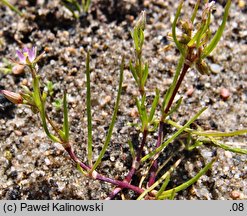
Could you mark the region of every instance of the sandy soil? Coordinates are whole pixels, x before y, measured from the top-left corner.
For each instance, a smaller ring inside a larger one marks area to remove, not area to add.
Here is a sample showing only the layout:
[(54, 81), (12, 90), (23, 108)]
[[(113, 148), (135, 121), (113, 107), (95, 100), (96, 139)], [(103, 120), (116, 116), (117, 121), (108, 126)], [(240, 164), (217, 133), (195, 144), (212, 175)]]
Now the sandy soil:
[[(51, 50), (39, 64), (41, 77), (44, 82), (52, 81), (54, 85), (54, 94), (49, 98), (50, 102), (62, 97), (62, 90), (67, 89), (68, 94), (71, 135), (76, 151), (82, 160), (86, 162), (86, 141), (87, 133), (85, 100), (86, 96), (85, 75), (85, 51), (90, 48), (91, 56), (91, 70), (92, 91), (94, 156), (96, 160), (105, 139), (115, 101), (119, 75), (121, 56), (125, 55), (127, 61), (134, 57), (131, 38), (129, 32), (133, 25), (133, 21), (144, 8), (147, 13), (147, 27), (145, 33), (144, 58), (149, 62), (150, 74), (147, 84), (148, 98), (153, 98), (156, 86), (164, 94), (172, 80), (179, 54), (174, 48), (166, 50), (166, 46), (171, 44), (166, 35), (171, 31), (171, 23), (178, 5), (178, 1), (133, 0), (125, 1), (94, 0), (88, 16), (83, 15), (76, 21), (71, 15), (58, 1), (39, 1), (35, 4), (24, 0), (17, 3), (18, 8), (26, 14), (26, 18), (22, 18), (0, 4), (0, 62), (7, 57), (15, 57), (15, 51), (23, 45), (35, 45), (40, 53), (47, 46)], [(114, 186), (85, 178), (77, 171), (70, 159), (59, 144), (50, 142), (43, 131), (38, 117), (25, 107), (12, 105), (0, 95), (0, 199), (104, 199)], [(247, 45), (246, 16), (247, 6), (236, 0), (232, 5), (224, 35), (217, 48), (207, 61), (212, 71), (211, 76), (201, 75), (194, 70), (190, 70), (179, 92), (184, 98), (183, 104), (173, 119), (182, 124), (205, 105), (209, 108), (196, 123), (205, 130), (230, 131), (247, 128)], [(236, 154), (208, 145), (186, 154), (184, 161), (174, 174), (170, 186), (180, 184), (193, 176), (217, 153), (218, 158), (211, 171), (205, 175), (194, 185), (176, 195), (175, 199), (247, 199), (247, 156)], [(138, 144), (138, 131), (128, 123), (137, 122), (138, 118), (133, 115), (135, 107), (134, 96), (138, 94), (134, 81), (127, 67), (124, 73), (124, 86), (116, 125), (110, 146), (99, 169), (102, 174), (122, 180), (131, 166), (131, 158), (127, 142), (129, 138)], [(0, 73), (0, 88), (18, 92), (21, 84), (30, 85), (31, 77), (27, 72), (19, 75)], [(224, 1), (217, 1), (217, 8), (212, 17), (213, 26), (211, 30), (215, 31), (221, 22)], [(246, 135), (223, 140), (226, 144), (247, 149)], [(47, 108), (55, 121), (61, 124), (61, 111), (48, 106)], [(183, 16), (191, 12), (192, 1), (186, 1)], [(226, 100), (222, 96), (222, 89), (229, 91), (230, 97)], [(152, 146), (157, 133), (149, 137), (148, 146)], [(136, 195), (125, 191), (126, 199), (134, 199)], [(168, 155), (175, 149), (171, 148), (164, 154)], [(188, 90), (194, 92), (188, 95)], [(141, 175), (142, 169), (136, 177)]]

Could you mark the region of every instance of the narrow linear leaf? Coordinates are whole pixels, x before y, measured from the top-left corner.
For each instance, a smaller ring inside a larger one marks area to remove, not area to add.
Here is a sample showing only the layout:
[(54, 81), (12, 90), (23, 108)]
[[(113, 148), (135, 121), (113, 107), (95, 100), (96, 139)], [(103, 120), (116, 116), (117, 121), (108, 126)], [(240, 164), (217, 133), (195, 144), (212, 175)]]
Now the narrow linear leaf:
[(92, 141), (93, 143), (92, 134), (92, 122), (91, 105), (91, 97), (90, 74), (90, 56), (89, 52), (87, 52), (86, 61), (86, 84), (87, 88), (86, 97), (87, 115), (87, 121), (88, 137), (87, 141), (88, 147), (88, 162), (91, 167), (92, 165)]
[(228, 0), (226, 5), (225, 8), (223, 18), (223, 20), (221, 24), (213, 38), (207, 47), (203, 50), (202, 57), (203, 58), (207, 57), (214, 49), (218, 43), (223, 33), (227, 20), (227, 18), (228, 16), (231, 3), (231, 0)]
[(176, 31), (176, 26), (179, 16), (180, 15), (183, 4), (183, 2), (185, 1), (181, 0), (178, 8), (176, 12), (176, 14), (174, 20), (172, 24), (172, 36), (175, 43), (178, 49), (182, 55), (185, 55), (184, 50), (182, 46), (178, 40), (177, 38)]
[(154, 114), (157, 107), (159, 100), (160, 92), (156, 87), (156, 92), (155, 97), (152, 104), (149, 117), (148, 121), (151, 122), (153, 119)]
[(159, 196), (163, 193), (167, 186), (170, 180), (170, 174), (168, 174), (167, 178), (166, 178), (161, 187), (159, 191), (158, 192), (155, 197), (156, 197), (157, 200)]
[(203, 175), (210, 169), (212, 165), (215, 161), (217, 159), (213, 159), (212, 161), (207, 164), (204, 168), (200, 170), (198, 174), (194, 177), (186, 182), (174, 188), (163, 192), (162, 195), (159, 196), (158, 199), (164, 199), (171, 196), (171, 194), (175, 192), (176, 193), (187, 188), (193, 184)]
[(194, 21), (197, 13), (200, 2), (200, 0), (197, 0), (196, 4), (195, 4), (193, 12), (191, 18), (191, 23), (193, 24)]
[(148, 76), (149, 72), (148, 65), (146, 62), (143, 72), (142, 81), (141, 80), (142, 86), (145, 86)]
[(148, 124), (148, 117), (146, 108), (145, 104), (146, 100), (146, 96), (145, 93), (142, 97), (141, 107), (143, 122), (143, 130)]
[(4, 0), (0, 0), (0, 2), (1, 2), (11, 9), (13, 11), (19, 15), (19, 16), (23, 16), (23, 13), (16, 7), (10, 3), (8, 2), (10, 1)]
[(182, 102), (182, 98), (183, 100), (182, 96), (177, 102), (176, 100), (176, 103), (171, 109), (168, 114), (168, 116), (177, 111), (179, 108)]
[(77, 170), (83, 174), (83, 175), (88, 176), (88, 173), (82, 169), (82, 168), (78, 162), (77, 165)]
[(129, 140), (128, 139), (128, 143), (130, 150), (131, 155), (134, 160), (135, 157), (135, 151), (133, 145), (133, 143)]
[(175, 189), (173, 189), (173, 190), (170, 196), (169, 195), (169, 200), (174, 200), (176, 193)]
[(178, 136), (187, 128), (191, 125), (190, 124), (194, 122), (206, 109), (206, 107), (202, 109), (195, 115), (181, 128), (168, 139), (160, 146), (153, 151), (148, 154), (141, 159), (141, 162), (143, 162), (147, 160), (156, 154), (160, 152), (171, 142)]
[(69, 140), (69, 127), (68, 114), (68, 110), (67, 95), (65, 90), (63, 100), (63, 109), (64, 115), (63, 113), (64, 118), (63, 125), (64, 136), (65, 140), (63, 141), (68, 142)]
[(145, 195), (152, 191), (167, 178), (169, 177), (172, 172), (176, 169), (181, 162), (183, 158), (178, 159), (172, 166), (171, 166), (169, 170), (165, 173), (150, 187), (143, 192), (137, 199), (138, 200), (139, 200), (143, 199)]
[[(201, 136), (212, 137), (229, 137), (241, 135), (247, 134), (247, 129), (238, 130), (234, 131), (226, 132), (210, 131), (199, 131), (193, 130), (189, 128), (188, 128), (184, 130), (189, 133)], [(166, 122), (171, 125), (177, 128), (178, 129), (179, 129), (183, 126), (171, 120), (167, 120)]]
[(183, 66), (185, 59), (183, 55), (180, 55), (179, 61), (177, 66), (176, 71), (174, 76), (173, 81), (165, 95), (162, 105), (162, 116), (163, 114), (163, 113), (171, 97), (174, 90), (179, 76)]
[(247, 149), (235, 148), (228, 145), (226, 145), (222, 143), (218, 142), (218, 141), (211, 137), (208, 138), (212, 141), (213, 144), (225, 150), (230, 151), (236, 153), (243, 154), (247, 154)]
[(139, 83), (138, 78), (136, 72), (136, 70), (133, 66), (131, 60), (129, 63), (130, 70), (137, 84)]
[(33, 99), (35, 103), (35, 104), (40, 111), (41, 109), (42, 104), (40, 91), (39, 86), (39, 77), (37, 76), (36, 75), (33, 79)]
[(92, 169), (91, 171), (95, 170), (100, 163), (103, 157), (110, 142), (111, 137), (114, 125), (116, 120), (118, 108), (119, 106), (120, 98), (122, 90), (123, 77), (124, 65), (124, 58), (123, 56), (120, 71), (120, 77), (118, 89), (117, 98), (115, 105), (113, 114), (111, 123), (109, 127), (108, 133), (104, 144), (102, 149), (98, 158), (94, 164)]

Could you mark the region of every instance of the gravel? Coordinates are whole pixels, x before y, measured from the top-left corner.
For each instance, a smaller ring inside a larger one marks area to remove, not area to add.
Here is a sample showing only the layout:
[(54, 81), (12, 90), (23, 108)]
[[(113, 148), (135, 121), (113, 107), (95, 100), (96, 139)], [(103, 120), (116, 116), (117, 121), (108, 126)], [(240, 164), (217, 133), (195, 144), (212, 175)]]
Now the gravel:
[[(171, 24), (179, 1), (134, 0), (126, 1), (94, 0), (88, 15), (81, 16), (79, 20), (75, 20), (69, 12), (59, 4), (59, 0), (49, 1), (39, 1), (35, 6), (25, 0), (16, 2), (18, 8), (27, 14), (23, 19), (0, 4), (0, 59), (4, 58), (15, 57), (15, 51), (23, 45), (36, 45), (39, 53), (46, 47), (49, 51), (39, 64), (41, 79), (46, 83), (50, 80), (54, 85), (54, 94), (49, 98), (50, 102), (62, 97), (64, 88), (68, 94), (71, 139), (80, 159), (86, 163), (87, 128), (86, 113), (85, 52), (90, 48), (90, 55), (93, 127), (94, 161), (102, 148), (109, 125), (116, 97), (121, 56), (125, 56), (126, 62), (134, 58), (131, 38), (129, 32), (133, 25), (133, 21), (144, 8), (147, 13), (147, 26), (145, 31), (144, 58), (149, 62), (150, 74), (147, 84), (147, 97), (152, 99), (157, 87), (163, 96), (173, 77), (178, 59), (178, 52), (173, 48), (168, 48), (172, 43), (166, 35), (171, 31)], [(29, 109), (23, 106), (15, 106), (9, 103), (0, 94), (0, 199), (104, 199), (112, 190), (114, 186), (89, 179), (80, 174), (60, 144), (51, 142), (43, 132), (38, 116), (33, 114)], [(184, 98), (178, 113), (173, 115), (173, 119), (182, 124), (204, 106), (208, 107), (207, 111), (196, 121), (196, 125), (205, 130), (231, 131), (247, 128), (247, 63), (246, 5), (236, 0), (232, 4), (228, 22), (223, 37), (217, 48), (206, 61), (212, 72), (211, 76), (201, 75), (191, 68), (178, 94)], [(183, 152), (186, 156), (182, 164), (174, 172), (170, 186), (178, 185), (194, 176), (216, 154), (218, 159), (213, 165), (212, 170), (200, 178), (197, 183), (176, 195), (174, 199), (247, 199), (247, 156), (228, 152), (210, 145), (205, 145), (192, 152)], [(140, 138), (136, 129), (128, 123), (139, 122), (136, 114), (134, 97), (139, 94), (131, 74), (126, 66), (124, 73), (123, 91), (117, 120), (110, 146), (98, 171), (112, 178), (124, 179), (131, 165), (131, 157), (127, 142), (131, 138), (135, 145)], [(0, 74), (0, 88), (18, 92), (21, 84), (30, 85), (31, 78), (27, 71), (19, 73)], [(221, 140), (223, 142), (235, 147), (247, 148), (246, 135)], [(213, 31), (217, 30), (222, 17), (223, 8), (220, 1), (216, 5), (217, 11), (212, 15)], [(61, 110), (52, 108), (48, 103), (47, 107), (54, 121), (61, 123)], [(191, 9), (191, 1), (186, 1), (182, 16), (185, 17)], [(156, 139), (155, 135), (148, 137), (148, 146), (152, 146)], [(125, 192), (126, 199), (135, 199), (136, 194)], [(167, 150), (167, 155), (176, 150), (174, 146)], [(140, 176), (144, 169), (135, 177)], [(230, 95), (225, 94), (226, 90)]]

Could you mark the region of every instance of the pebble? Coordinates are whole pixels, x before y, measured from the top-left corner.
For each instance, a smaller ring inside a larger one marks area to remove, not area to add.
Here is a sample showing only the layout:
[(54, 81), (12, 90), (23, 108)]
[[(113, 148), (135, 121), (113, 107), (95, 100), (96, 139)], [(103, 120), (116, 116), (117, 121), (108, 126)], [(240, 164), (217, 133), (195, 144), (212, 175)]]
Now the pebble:
[(232, 158), (232, 153), (228, 151), (224, 151), (226, 152), (224, 153), (227, 158)]
[(21, 85), (25, 85), (26, 87), (28, 84), (28, 80), (27, 79), (23, 79), (21, 82)]
[(190, 86), (187, 91), (186, 94), (187, 96), (191, 97), (194, 91), (194, 90), (193, 86)]
[(18, 130), (14, 130), (15, 135), (20, 136), (22, 135), (22, 131)]
[(233, 191), (230, 193), (230, 197), (234, 200), (238, 199), (240, 197), (240, 193), (237, 191)]
[(217, 74), (221, 72), (222, 68), (220, 65), (216, 64), (210, 64), (210, 69), (212, 72)]
[(138, 112), (136, 108), (132, 108), (130, 112), (130, 116), (134, 118), (136, 118), (138, 116)]
[(239, 0), (238, 3), (239, 8), (243, 9), (244, 8), (246, 4), (244, 0)]
[(112, 99), (110, 95), (107, 95), (104, 99), (102, 105), (103, 106), (109, 103)]
[(227, 100), (228, 99), (230, 95), (230, 91), (228, 89), (224, 88), (223, 87), (220, 91), (220, 95), (223, 100)]
[(44, 160), (46, 165), (48, 166), (52, 163), (51, 162), (48, 158), (44, 158), (46, 159)]

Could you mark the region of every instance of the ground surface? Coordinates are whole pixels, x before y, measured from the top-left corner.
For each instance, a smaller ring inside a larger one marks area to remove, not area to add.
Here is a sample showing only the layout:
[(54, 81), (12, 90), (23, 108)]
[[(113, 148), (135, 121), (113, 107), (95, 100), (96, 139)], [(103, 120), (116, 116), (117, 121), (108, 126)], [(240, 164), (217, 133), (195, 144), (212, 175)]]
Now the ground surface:
[[(71, 136), (77, 153), (83, 161), (86, 161), (86, 120), (85, 97), (86, 92), (85, 81), (85, 50), (91, 49), (91, 67), (93, 118), (94, 157), (97, 158), (107, 131), (114, 105), (119, 75), (119, 66), (122, 54), (128, 60), (134, 57), (131, 38), (129, 32), (133, 25), (133, 21), (144, 8), (147, 13), (147, 27), (145, 33), (144, 58), (150, 63), (150, 74), (147, 86), (148, 97), (153, 97), (155, 87), (159, 88), (163, 96), (172, 80), (179, 54), (174, 49), (166, 50), (166, 46), (171, 43), (166, 36), (171, 30), (171, 22), (179, 1), (142, 1), (132, 0), (126, 1), (94, 0), (89, 15), (76, 20), (71, 15), (58, 1), (38, 1), (31, 4), (24, 0), (17, 3), (18, 8), (26, 14), (26, 18), (22, 18), (3, 6), (0, 6), (0, 62), (5, 57), (16, 57), (14, 52), (23, 45), (36, 45), (39, 53), (46, 47), (50, 47), (50, 52), (39, 64), (41, 77), (46, 84), (48, 80), (56, 84), (51, 100), (62, 97), (62, 89), (66, 88), (69, 96), (69, 113), (71, 124)], [(104, 199), (114, 186), (85, 178), (77, 171), (69, 158), (60, 145), (50, 142), (43, 132), (37, 116), (24, 106), (13, 106), (0, 96), (0, 199)], [(247, 128), (247, 34), (246, 27), (247, 19), (245, 2), (234, 0), (223, 39), (208, 61), (212, 71), (212, 76), (200, 75), (195, 70), (190, 70), (180, 90), (180, 95), (184, 95), (184, 102), (174, 119), (182, 124), (204, 105), (209, 107), (196, 123), (205, 130), (230, 131)], [(247, 199), (247, 156), (227, 152), (209, 145), (189, 154), (175, 173), (172, 184), (177, 185), (194, 176), (213, 155), (218, 154), (218, 160), (214, 163), (212, 171), (201, 178), (195, 185), (176, 195), (175, 199)], [(127, 123), (138, 121), (134, 114), (135, 101), (133, 99), (138, 93), (133, 79), (126, 66), (124, 77), (124, 88), (117, 121), (110, 147), (99, 170), (102, 174), (122, 180), (127, 173), (131, 162), (127, 143), (128, 139), (137, 140), (138, 136), (136, 130)], [(19, 75), (5, 74), (0, 72), (0, 88), (18, 92), (21, 84), (30, 84), (30, 74), (24, 73)], [(214, 31), (220, 25), (224, 1), (217, 1), (217, 9), (212, 18)], [(247, 148), (245, 135), (224, 140), (225, 142), (236, 147)], [(61, 112), (48, 106), (54, 120), (60, 122)], [(191, 13), (191, 1), (186, 1), (184, 14)], [(223, 87), (230, 92), (230, 97), (226, 100), (221, 96)], [(132, 193), (126, 193), (126, 198), (136, 198)], [(154, 141), (150, 136), (148, 145), (152, 145)], [(187, 93), (193, 89), (192, 95)]]

